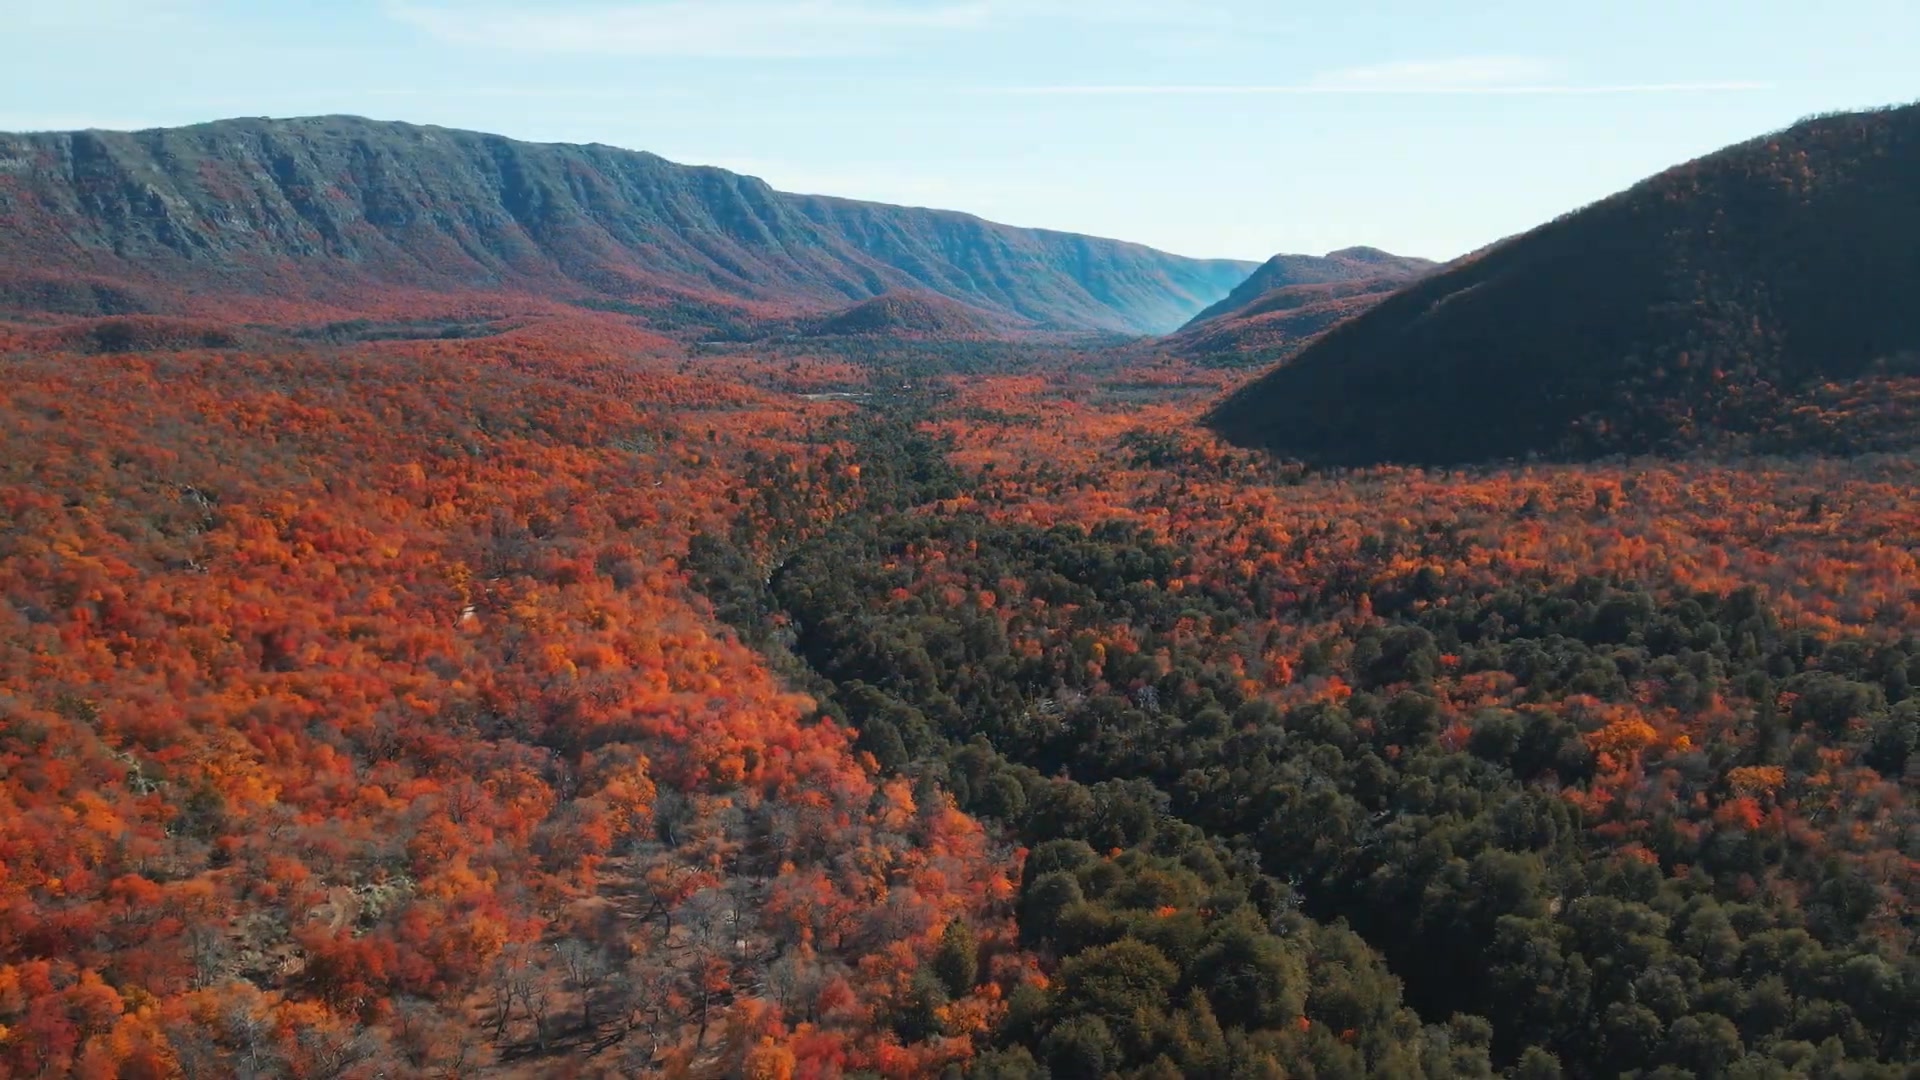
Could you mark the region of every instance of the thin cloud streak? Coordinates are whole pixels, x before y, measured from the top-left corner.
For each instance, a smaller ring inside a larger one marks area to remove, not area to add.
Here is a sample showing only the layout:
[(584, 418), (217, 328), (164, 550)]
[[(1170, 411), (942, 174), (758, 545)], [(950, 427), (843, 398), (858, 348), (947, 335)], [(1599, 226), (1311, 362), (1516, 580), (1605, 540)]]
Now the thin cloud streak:
[(782, 59), (856, 56), (886, 51), (904, 37), (979, 29), (988, 23), (993, 9), (984, 2), (965, 2), (907, 7), (864, 0), (796, 0), (726, 3), (671, 0), (659, 3), (533, 10), (492, 5), (393, 3), (386, 8), (388, 16), (445, 43), (528, 52), (662, 57)]
[(374, 98), (438, 100), (462, 101), (480, 99), (511, 101), (571, 101), (616, 102), (674, 100), (690, 100), (698, 96), (690, 90), (677, 88), (608, 89), (564, 86), (542, 87), (445, 85), (425, 87), (356, 87), (357, 95)]
[(979, 93), (1021, 96), (1104, 97), (1197, 96), (1340, 96), (1344, 95), (1459, 96), (1561, 96), (1749, 92), (1774, 89), (1773, 83), (1753, 81), (1720, 81), (1583, 85), (1573, 84), (1501, 85), (1372, 86), (1306, 83), (1290, 85), (1070, 85), (982, 88)]
[(1743, 80), (1612, 83), (1581, 83), (1568, 78), (1563, 64), (1546, 57), (1505, 55), (1481, 55), (1370, 64), (1319, 73), (1298, 84), (1075, 84), (1010, 87), (1001, 92), (1024, 96), (1111, 96), (1115, 97), (1389, 95), (1410, 96), (1586, 96), (1749, 92), (1773, 88), (1771, 83)]
[(1322, 73), (1310, 79), (1310, 85), (1344, 89), (1415, 89), (1496, 86), (1556, 85), (1567, 81), (1561, 64), (1541, 57), (1501, 55), (1486, 56), (1482, 55), (1364, 65)]
[(1262, 17), (1249, 17), (1246, 12), (1224, 5), (1187, 2), (1172, 4), (1159, 0), (988, 0), (987, 5), (996, 24), (1051, 21), (1093, 26), (1232, 31), (1241, 34), (1270, 34), (1291, 27), (1291, 22)]
[(543, 8), (517, 6), (498, 0), (385, 0), (384, 15), (445, 44), (533, 53), (725, 59), (798, 59), (881, 55), (948, 34), (990, 32), (1047, 23), (1129, 30), (1233, 30), (1243, 34), (1273, 33), (1279, 28), (1265, 20), (1250, 21), (1226, 8), (1206, 4), (1166, 5), (1155, 0), (933, 0), (911, 3), (900, 0), (635, 0), (614, 4), (572, 3)]

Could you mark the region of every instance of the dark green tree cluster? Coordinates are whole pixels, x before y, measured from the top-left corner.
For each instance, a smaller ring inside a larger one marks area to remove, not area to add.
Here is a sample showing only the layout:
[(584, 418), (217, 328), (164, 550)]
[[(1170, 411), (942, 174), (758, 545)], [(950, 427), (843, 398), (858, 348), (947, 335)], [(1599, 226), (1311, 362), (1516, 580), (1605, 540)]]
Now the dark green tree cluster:
[[(946, 786), (967, 811), (999, 821), (1032, 849), (1019, 902), (1021, 935), (1055, 967), (1052, 986), (1019, 999), (978, 1076), (1399, 1076), (1898, 1077), (1920, 1056), (1920, 962), (1913, 957), (1912, 811), (1867, 790), (1842, 791), (1794, 829), (1761, 829), (1717, 819), (1740, 768), (1776, 766), (1790, 789), (1831, 768), (1868, 768), (1893, 783), (1908, 773), (1920, 732), (1920, 648), (1909, 642), (1826, 641), (1784, 628), (1755, 593), (1670, 595), (1600, 578), (1472, 593), (1426, 570), (1371, 586), (1338, 571), (1279, 611), (1276, 586), (1258, 579), (1176, 590), (1196, 556), (1122, 523), (1041, 528), (921, 512), (856, 515), (788, 554), (769, 579), (716, 584), (760, 591), (756, 609), (779, 614), (786, 637), (742, 629), (789, 652), (791, 666), (887, 768)], [(1727, 702), (1741, 721), (1647, 770), (1625, 806), (1596, 811), (1567, 796), (1603, 778), (1589, 703), (1648, 700), (1687, 711)], [(1274, 615), (1324, 625), (1362, 600), (1381, 618), (1308, 647), (1299, 676), (1337, 675), (1356, 689), (1350, 698), (1282, 708), (1245, 696), (1231, 659), (1259, 652)], [(1519, 684), (1519, 704), (1462, 715), (1449, 701), (1448, 680), (1497, 671)], [(1387, 560), (1397, 541), (1379, 536), (1361, 546)], [(988, 596), (1017, 582), (1019, 603)]]

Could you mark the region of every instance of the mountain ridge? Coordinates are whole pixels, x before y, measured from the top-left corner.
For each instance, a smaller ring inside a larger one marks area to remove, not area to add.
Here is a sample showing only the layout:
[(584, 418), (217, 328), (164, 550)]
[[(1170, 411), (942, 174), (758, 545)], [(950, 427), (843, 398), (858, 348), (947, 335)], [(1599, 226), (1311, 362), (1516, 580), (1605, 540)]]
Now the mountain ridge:
[(1353, 246), (1332, 251), (1322, 256), (1278, 254), (1270, 258), (1229, 294), (1194, 317), (1182, 330), (1190, 329), (1226, 316), (1258, 314), (1248, 310), (1269, 294), (1293, 286), (1338, 284), (1364, 280), (1408, 280), (1435, 269), (1442, 264), (1423, 258), (1397, 255), (1369, 246)]
[(1893, 413), (1873, 417), (1871, 431), (1833, 418), (1835, 403), (1904, 396), (1892, 382), (1863, 397), (1846, 387), (1899, 378), (1920, 348), (1920, 314), (1909, 301), (1920, 280), (1920, 218), (1910, 196), (1920, 182), (1920, 105), (1816, 117), (1665, 170), (1615, 195), (1484, 250), (1398, 292), (1219, 403), (1208, 420), (1228, 441), (1331, 464), (1462, 464), (1533, 456), (1570, 459), (1715, 448), (1861, 450), (1903, 445), (1920, 436), (1915, 425)]
[(1371, 307), (1409, 282), (1435, 270), (1440, 264), (1421, 258), (1395, 255), (1372, 247), (1348, 247), (1320, 256), (1280, 254), (1271, 258), (1228, 295), (1164, 340), (1164, 348), (1175, 354), (1212, 367), (1246, 366), (1289, 359), (1330, 327)]
[(781, 192), (756, 178), (600, 144), (529, 143), (479, 132), (341, 116), (282, 119), (241, 118), (135, 132), (83, 131), (0, 135), (0, 264), (13, 268), (0, 283), (0, 299), (17, 308), (49, 299), (80, 314), (191, 310), (220, 295), (280, 295), (330, 302), (397, 287), (449, 292), (518, 290), (557, 299), (616, 298), (664, 309), (689, 304), (761, 315), (827, 311), (899, 289), (920, 289), (1051, 330), (1151, 333), (1170, 331), (1228, 291), (1256, 267), (1250, 261), (1189, 259), (1123, 241), (1000, 225), (969, 214)]

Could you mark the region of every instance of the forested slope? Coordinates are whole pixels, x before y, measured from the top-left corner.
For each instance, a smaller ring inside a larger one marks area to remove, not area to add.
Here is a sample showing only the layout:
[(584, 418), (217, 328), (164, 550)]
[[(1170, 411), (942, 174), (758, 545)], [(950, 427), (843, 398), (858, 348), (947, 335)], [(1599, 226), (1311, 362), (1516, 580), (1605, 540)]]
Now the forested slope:
[[(661, 345), (609, 318), (536, 325), (484, 340), (85, 355), (0, 346), (0, 809), (0, 1077), (332, 1077), (723, 1072), (774, 1068), (920, 1075), (960, 1058), (1026, 970), (1005, 913), (1018, 858), (935, 791), (879, 775), (833, 724), (717, 628), (675, 567), (689, 536), (732, 517), (727, 495), (748, 460), (810, 463), (829, 452), (805, 435), (846, 406), (805, 402), (746, 372), (690, 376), (673, 357), (644, 356)], [(945, 938), (973, 941), (981, 985), (954, 985), (953, 1037), (897, 1037), (883, 1021)], [(866, 496), (858, 479), (836, 472), (782, 523), (791, 529)]]
[(1909, 836), (1919, 721), (1918, 566), (1900, 538), (1918, 523), (1912, 461), (1539, 470), (1461, 479), (1396, 471), (1317, 479), (1159, 427), (1105, 427), (1138, 406), (1085, 407), (1086, 389), (1012, 378), (967, 381), (930, 425), (950, 446), (885, 421), (863, 441), (862, 473), (911, 478), (903, 498), (769, 556), (749, 529), (694, 545), (695, 577), (749, 639), (848, 721), (884, 768), (949, 787), (962, 806), (1030, 844), (1018, 909), (1021, 936), (1055, 975), (1050, 989), (1017, 994), (977, 1076), (1376, 1076), (1901, 1077), (1920, 1048), (1913, 907), (1920, 879)]
[(166, 324), (62, 339), (36, 329), (3, 338), (0, 579), (0, 1068), (13, 1075), (434, 1077), (444, 1073), (728, 1076), (1903, 1077), (1920, 1050), (1915, 863), (1920, 483), (1911, 456), (1319, 474), (1193, 435), (1194, 412), (1225, 374), (994, 342), (920, 343), (845, 337), (688, 356), (618, 316), (573, 314), (446, 340), (374, 340), (378, 327), (337, 327), (334, 341), (194, 344)]
[(1920, 106), (1817, 118), (1669, 170), (1611, 198), (1514, 239), (1408, 287), (1225, 400), (1211, 416), (1218, 431), (1237, 443), (1319, 461), (1455, 463), (1537, 455), (1572, 457), (1727, 446), (1771, 450), (1811, 447), (1849, 452), (1912, 445), (1920, 426), (1913, 411), (1865, 410), (1852, 424), (1822, 421), (1849, 400), (1909, 396), (1920, 337), (1920, 310), (1910, 300), (1920, 276), (1920, 221), (1912, 195), (1920, 180)]
[(1224, 318), (1242, 318), (1261, 314), (1271, 294), (1299, 286), (1320, 286), (1365, 282), (1410, 280), (1433, 270), (1439, 265), (1423, 258), (1399, 256), (1373, 248), (1357, 247), (1335, 250), (1322, 257), (1285, 254), (1273, 256), (1223, 299), (1194, 317), (1189, 329)]

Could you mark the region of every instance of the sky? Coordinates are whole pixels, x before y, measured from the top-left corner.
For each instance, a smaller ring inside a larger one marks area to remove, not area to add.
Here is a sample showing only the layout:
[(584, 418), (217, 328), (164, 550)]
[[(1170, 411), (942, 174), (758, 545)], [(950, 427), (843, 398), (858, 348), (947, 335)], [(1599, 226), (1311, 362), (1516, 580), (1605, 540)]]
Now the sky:
[(1910, 0), (1619, 0), (1562, 5), (1546, 0), (1327, 0), (1309, 5), (1268, 0), (596, 0), (0, 0), (0, 35), (11, 44), (0, 74), (0, 130), (157, 127), (229, 117), (343, 113), (488, 131), (536, 141), (599, 142), (754, 174), (783, 189), (970, 211), (1001, 222), (1120, 237), (1186, 255), (1256, 259), (1366, 244), (1405, 254), (1449, 259), (1584, 205), (1671, 165), (1820, 112), (1920, 100), (1920, 4)]

